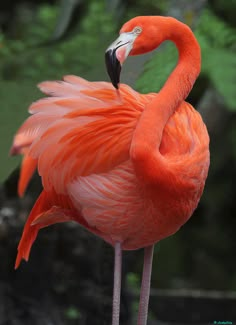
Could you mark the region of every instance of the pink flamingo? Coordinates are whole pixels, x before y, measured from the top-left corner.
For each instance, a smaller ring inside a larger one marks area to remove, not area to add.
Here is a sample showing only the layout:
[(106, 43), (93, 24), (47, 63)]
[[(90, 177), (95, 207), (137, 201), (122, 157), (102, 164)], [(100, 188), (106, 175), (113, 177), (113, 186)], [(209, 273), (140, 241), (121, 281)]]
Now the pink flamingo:
[[(205, 126), (200, 115), (185, 99), (189, 93), (200, 71), (201, 59), (199, 45), (190, 28), (173, 18), (157, 16), (131, 18), (122, 28), (119, 37), (106, 51), (106, 60), (108, 72), (116, 91), (109, 82), (90, 82), (75, 76), (65, 76), (63, 81), (55, 82), (43, 82), (39, 86), (42, 91), (51, 96), (33, 103), (29, 110), (32, 115), (23, 124), (14, 138), (12, 153), (21, 153), (25, 154), (20, 179), (19, 194), (22, 195), (36, 166), (41, 176), (44, 189), (35, 204), (26, 223), (18, 249), (16, 268), (22, 259), (28, 260), (31, 247), (40, 229), (55, 223), (72, 220), (77, 222), (112, 245), (115, 250), (114, 287), (112, 325), (119, 324), (122, 250), (132, 250), (144, 247), (145, 253), (138, 319), (138, 325), (145, 325), (147, 321), (149, 294), (154, 244), (162, 239), (175, 233), (190, 217), (197, 206), (203, 190), (209, 167), (209, 137)], [(143, 95), (138, 93), (125, 84), (119, 84), (121, 65), (129, 55), (139, 55), (153, 50), (166, 40), (174, 41), (179, 53), (178, 63), (161, 90), (157, 93)]]

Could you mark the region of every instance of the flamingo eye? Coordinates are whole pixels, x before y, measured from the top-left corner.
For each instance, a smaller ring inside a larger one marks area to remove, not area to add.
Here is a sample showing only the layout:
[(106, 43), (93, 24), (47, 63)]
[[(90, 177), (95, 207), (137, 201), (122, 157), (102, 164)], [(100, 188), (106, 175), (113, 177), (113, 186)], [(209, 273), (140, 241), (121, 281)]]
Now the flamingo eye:
[(142, 32), (142, 28), (139, 26), (138, 26), (133, 29), (133, 33), (136, 33), (134, 34), (138, 35)]

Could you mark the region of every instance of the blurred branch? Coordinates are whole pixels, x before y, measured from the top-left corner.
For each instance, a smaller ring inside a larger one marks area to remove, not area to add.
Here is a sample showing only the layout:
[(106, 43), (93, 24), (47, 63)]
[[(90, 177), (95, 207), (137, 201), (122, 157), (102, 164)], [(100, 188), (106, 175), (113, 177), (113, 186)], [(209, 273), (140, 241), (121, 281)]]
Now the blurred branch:
[(232, 291), (223, 291), (209, 290), (183, 289), (152, 289), (151, 292), (151, 296), (156, 297), (177, 297), (181, 298), (183, 297), (190, 298), (205, 299), (203, 298), (216, 299), (230, 299), (235, 300), (236, 298), (236, 292)]
[(168, 15), (172, 16), (179, 20), (184, 22), (190, 26), (193, 27), (195, 24), (201, 12), (205, 7), (207, 3), (207, 0), (190, 1), (188, 0), (178, 0), (178, 5), (176, 5), (176, 0), (169, 0), (168, 3), (169, 4)]
[(119, 19), (124, 13), (125, 9), (125, 2), (121, 0), (106, 0), (106, 2), (107, 10), (113, 14), (115, 19)]
[[(150, 296), (154, 298), (162, 298), (166, 297), (173, 298), (183, 298), (206, 299), (204, 298), (211, 299), (225, 299), (236, 300), (236, 292), (234, 291), (220, 291), (214, 290), (192, 289), (184, 289), (186, 288), (180, 289), (153, 289), (151, 288)], [(133, 297), (138, 298), (140, 293), (139, 290), (132, 289), (131, 293)]]
[[(164, 290), (159, 289), (157, 290), (151, 290), (150, 303), (150, 309), (152, 313), (159, 321), (152, 324), (160, 324), (160, 321), (164, 321), (164, 324), (187, 325), (193, 324), (196, 325), (213, 324), (212, 320), (225, 320), (230, 321), (235, 320), (236, 314), (235, 310), (236, 296), (236, 292), (220, 291), (193, 290), (191, 289), (170, 289)], [(133, 298), (138, 300), (139, 294), (135, 292)]]
[(61, 0), (60, 3), (59, 15), (56, 26), (51, 39), (52, 41), (56, 41), (62, 38), (63, 37), (71, 22), (73, 14), (75, 10), (79, 5), (79, 4), (83, 3), (83, 0)]

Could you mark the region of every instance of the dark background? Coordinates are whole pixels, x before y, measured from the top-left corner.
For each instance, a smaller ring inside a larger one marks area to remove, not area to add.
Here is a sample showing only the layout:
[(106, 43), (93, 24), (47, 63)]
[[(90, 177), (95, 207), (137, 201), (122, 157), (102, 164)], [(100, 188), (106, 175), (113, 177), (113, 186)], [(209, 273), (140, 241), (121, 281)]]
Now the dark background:
[[(202, 72), (188, 99), (201, 113), (210, 133), (211, 165), (205, 191), (198, 208), (188, 223), (176, 234), (157, 245), (154, 258), (149, 324), (214, 324), (214, 321), (236, 322), (236, 261), (235, 257), (236, 203), (235, 191), (236, 169), (236, 105), (235, 77), (236, 57), (235, 53), (236, 35), (235, 17), (236, 1), (212, 0), (187, 1), (159, 0), (136, 1), (132, 0), (95, 1), (69, 0), (55, 1), (12, 0), (0, 2), (0, 139), (1, 159), (0, 178), (1, 182), (0, 201), (0, 325), (38, 324), (43, 325), (55, 324), (110, 325), (113, 263), (113, 250), (100, 240), (73, 223), (54, 226), (41, 231), (35, 244), (28, 264), (23, 263), (19, 270), (14, 271), (14, 262), (17, 247), (27, 215), (41, 188), (40, 179), (36, 174), (24, 198), (19, 200), (16, 194), (19, 160), (7, 156), (15, 132), (27, 115), (27, 106), (41, 96), (36, 86), (39, 81), (50, 79), (60, 79), (65, 74), (76, 74), (91, 80), (108, 80), (104, 65), (104, 50), (115, 39), (122, 24), (135, 15), (171, 15), (190, 25), (196, 34), (202, 49)], [(158, 91), (176, 62), (177, 54), (173, 45), (167, 44), (153, 54), (129, 59), (122, 70), (122, 81), (130, 84), (141, 92)], [(142, 264), (142, 251), (124, 252), (122, 307), (121, 325), (135, 323)]]

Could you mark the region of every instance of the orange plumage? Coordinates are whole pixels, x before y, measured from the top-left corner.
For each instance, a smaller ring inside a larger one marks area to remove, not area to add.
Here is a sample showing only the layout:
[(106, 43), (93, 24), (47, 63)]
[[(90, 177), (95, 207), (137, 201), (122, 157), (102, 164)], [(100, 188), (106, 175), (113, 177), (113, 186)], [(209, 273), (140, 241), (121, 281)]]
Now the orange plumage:
[[(154, 16), (150, 17), (137, 17), (131, 20), (122, 27), (120, 37), (108, 49), (108, 66), (114, 87), (118, 88), (119, 77), (109, 64), (109, 56), (112, 57), (112, 64), (123, 62), (129, 53), (133, 55), (145, 53), (159, 46), (166, 39), (173, 41), (179, 50), (179, 62), (159, 93), (140, 94), (122, 83), (117, 91), (108, 82), (90, 82), (75, 76), (65, 76), (63, 81), (55, 82), (44, 82), (39, 85), (40, 89), (50, 97), (42, 99), (32, 104), (29, 110), (31, 115), (21, 127), (15, 137), (11, 153), (25, 154), (20, 177), (19, 193), (22, 195), (36, 166), (41, 177), (44, 189), (29, 216), (18, 248), (17, 268), (22, 258), (28, 260), (31, 247), (37, 235), (39, 229), (54, 223), (72, 220), (77, 222), (112, 245), (119, 243), (122, 249), (129, 250), (149, 246), (174, 233), (189, 219), (197, 205), (203, 190), (209, 167), (209, 136), (200, 115), (191, 105), (184, 101), (191, 89), (200, 71), (200, 48), (190, 29), (185, 25), (172, 18)], [(117, 319), (112, 324), (118, 324)], [(139, 318), (144, 320), (146, 315)]]
[[(118, 97), (109, 83), (87, 82), (79, 77), (68, 76), (61, 82), (47, 82), (40, 85), (44, 92), (54, 96), (47, 99), (42, 99), (30, 106), (30, 112), (34, 113), (23, 125), (16, 136), (13, 148), (29, 148), (22, 165), (20, 183), (20, 194), (24, 191), (30, 178), (24, 175), (31, 175), (37, 161), (44, 189), (38, 204), (33, 209), (27, 223), (19, 248), (19, 257), (27, 259), (32, 241), (27, 240), (34, 228), (29, 225), (40, 216), (41, 227), (49, 225), (42, 220), (49, 218), (48, 214), (52, 206), (57, 207), (57, 215), (62, 208), (61, 217), (63, 221), (71, 219), (77, 221), (112, 244), (118, 240), (122, 242), (122, 249), (136, 249), (151, 244), (177, 231), (188, 218), (198, 202), (195, 198), (199, 198), (203, 188), (202, 182), (196, 192), (196, 175), (202, 174), (202, 180), (207, 176), (204, 162), (199, 161), (207, 148), (208, 142), (207, 132), (199, 114), (188, 104), (184, 102), (177, 110), (165, 127), (159, 152), (174, 167), (173, 174), (186, 173), (178, 186), (171, 187), (171, 178), (166, 189), (150, 186), (141, 182), (135, 174), (130, 157), (130, 146), (135, 128), (146, 104), (154, 98), (155, 94), (141, 95), (125, 85), (120, 86), (120, 97)], [(73, 210), (75, 217), (66, 218), (64, 209)], [(50, 211), (51, 224), (61, 221)], [(193, 189), (191, 196), (184, 197), (184, 190)], [(24, 138), (33, 140), (31, 144), (19, 142)], [(92, 107), (83, 106), (84, 101), (89, 102)], [(103, 99), (98, 100), (102, 92)], [(63, 194), (63, 200), (57, 199)], [(168, 198), (168, 210), (165, 204)], [(76, 102), (77, 106), (69, 105)], [(163, 181), (167, 181), (163, 174)]]

